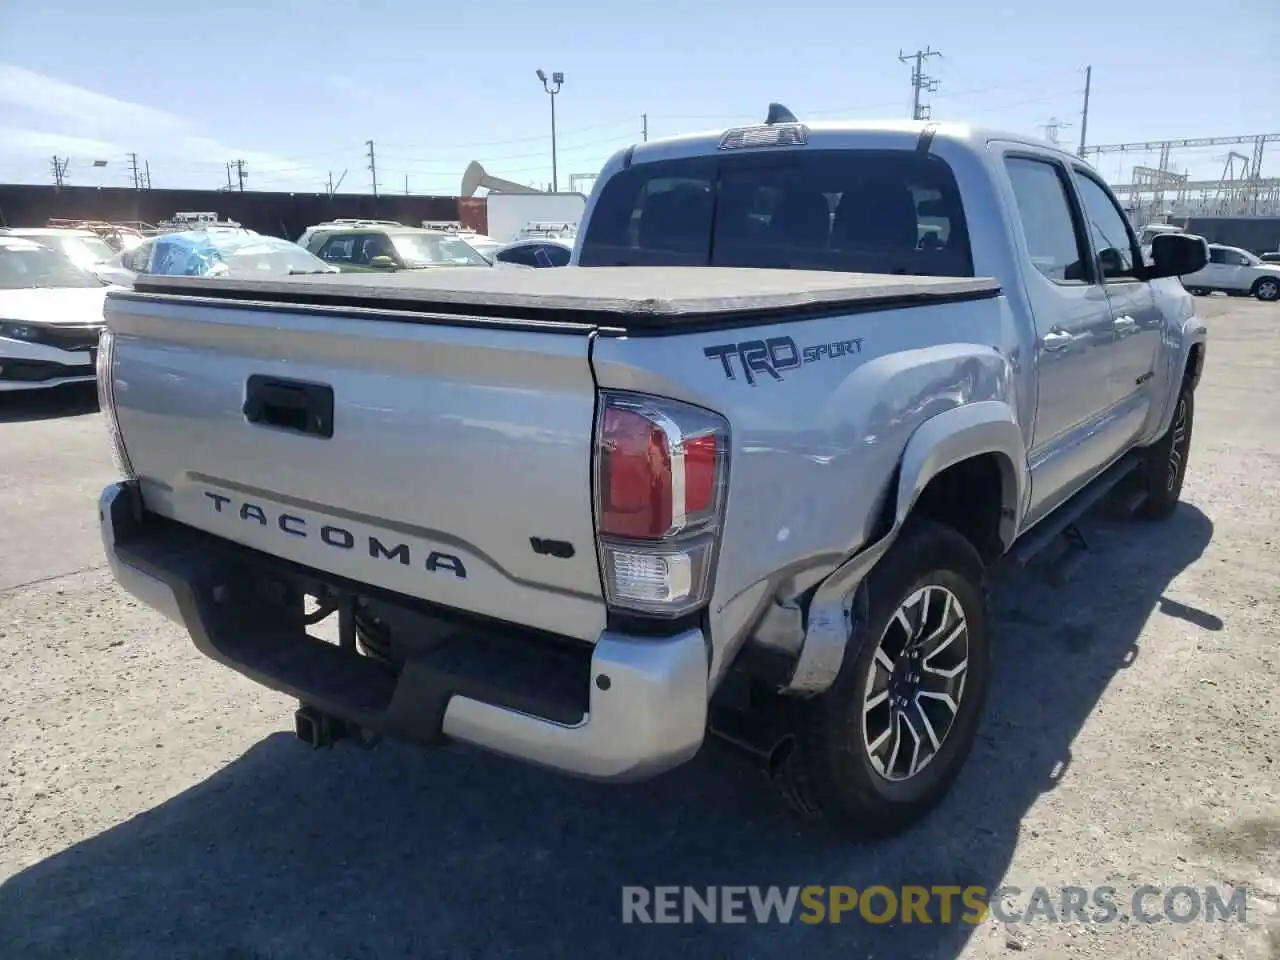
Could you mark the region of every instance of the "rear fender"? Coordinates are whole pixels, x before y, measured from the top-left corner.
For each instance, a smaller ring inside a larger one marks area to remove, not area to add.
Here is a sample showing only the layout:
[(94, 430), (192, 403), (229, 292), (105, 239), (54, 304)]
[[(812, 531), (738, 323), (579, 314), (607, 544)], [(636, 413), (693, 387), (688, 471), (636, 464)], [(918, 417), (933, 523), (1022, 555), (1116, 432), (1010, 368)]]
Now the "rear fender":
[(846, 560), (819, 584), (810, 602), (804, 638), (794, 671), (781, 692), (799, 696), (815, 696), (830, 687), (841, 667), (852, 625), (857, 618), (858, 588), (877, 562), (894, 544), (918, 499), (933, 478), (948, 468), (976, 456), (994, 453), (1000, 465), (1002, 503), (999, 536), (1006, 550), (1016, 537), (1029, 493), (1022, 431), (1010, 406), (1002, 401), (982, 401), (950, 409), (927, 420), (912, 435), (901, 458), (896, 487), (886, 492), (892, 499), (892, 524), (884, 536)]

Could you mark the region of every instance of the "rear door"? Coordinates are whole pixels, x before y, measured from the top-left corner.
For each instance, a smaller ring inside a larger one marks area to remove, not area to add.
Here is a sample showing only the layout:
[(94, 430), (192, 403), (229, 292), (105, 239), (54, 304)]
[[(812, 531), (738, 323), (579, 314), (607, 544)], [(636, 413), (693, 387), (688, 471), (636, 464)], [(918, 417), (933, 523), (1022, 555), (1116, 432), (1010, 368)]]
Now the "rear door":
[[(351, 579), (465, 610), (590, 641), (605, 624), (594, 536), (591, 472), (595, 392), (588, 356), (589, 327), (552, 326), (554, 332), (517, 325), (467, 326), (381, 320), (353, 313), (194, 305), (177, 300), (133, 296), (108, 300), (108, 323), (115, 335), (115, 393), (123, 436), (149, 510), (254, 548)], [(546, 539), (568, 545), (554, 556), (533, 548)]]

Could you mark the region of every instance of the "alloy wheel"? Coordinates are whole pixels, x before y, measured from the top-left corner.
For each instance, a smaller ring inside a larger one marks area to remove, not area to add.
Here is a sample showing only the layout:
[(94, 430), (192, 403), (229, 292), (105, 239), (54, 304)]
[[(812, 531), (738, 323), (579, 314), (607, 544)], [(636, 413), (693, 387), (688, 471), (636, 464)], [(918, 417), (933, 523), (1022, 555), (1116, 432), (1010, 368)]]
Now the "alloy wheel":
[(937, 756), (955, 724), (964, 690), (969, 656), (969, 630), (963, 608), (953, 593), (940, 585), (926, 585), (908, 596), (890, 619), (878, 643), (863, 694), (863, 746), (873, 769), (886, 780), (901, 782), (913, 778)]
[(1174, 490), (1186, 453), (1187, 429), (1187, 401), (1185, 397), (1180, 397), (1175, 413), (1169, 457), (1166, 484), (1166, 490), (1170, 492)]

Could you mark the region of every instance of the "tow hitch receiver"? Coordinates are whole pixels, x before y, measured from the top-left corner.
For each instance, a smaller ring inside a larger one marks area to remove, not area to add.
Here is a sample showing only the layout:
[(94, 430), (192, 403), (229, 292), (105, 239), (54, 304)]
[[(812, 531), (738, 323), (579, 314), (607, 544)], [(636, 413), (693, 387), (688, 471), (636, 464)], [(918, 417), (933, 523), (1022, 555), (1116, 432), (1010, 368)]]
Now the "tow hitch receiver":
[(365, 749), (371, 749), (379, 744), (381, 736), (342, 719), (323, 712), (310, 705), (302, 704), (295, 713), (295, 732), (298, 738), (315, 749), (332, 747), (337, 740), (350, 739), (357, 745)]

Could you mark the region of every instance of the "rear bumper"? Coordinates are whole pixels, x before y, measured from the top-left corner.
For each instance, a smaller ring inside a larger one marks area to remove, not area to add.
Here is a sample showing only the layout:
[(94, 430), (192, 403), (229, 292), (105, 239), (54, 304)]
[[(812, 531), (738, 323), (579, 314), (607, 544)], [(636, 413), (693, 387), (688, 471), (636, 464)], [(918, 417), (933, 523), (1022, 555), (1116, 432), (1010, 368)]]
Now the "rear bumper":
[(426, 744), (452, 739), (575, 776), (610, 781), (642, 780), (688, 761), (698, 750), (706, 733), (708, 701), (708, 653), (701, 630), (690, 630), (671, 638), (644, 638), (606, 632), (590, 650), (526, 640), (504, 625), (464, 624), (394, 667), (309, 636), (296, 611), (264, 598), (264, 585), (314, 582), (349, 591), (360, 587), (280, 561), (145, 513), (133, 482), (106, 487), (98, 504), (103, 544), (114, 577), (127, 592), (186, 628), (202, 653), (250, 678), (370, 731)]

